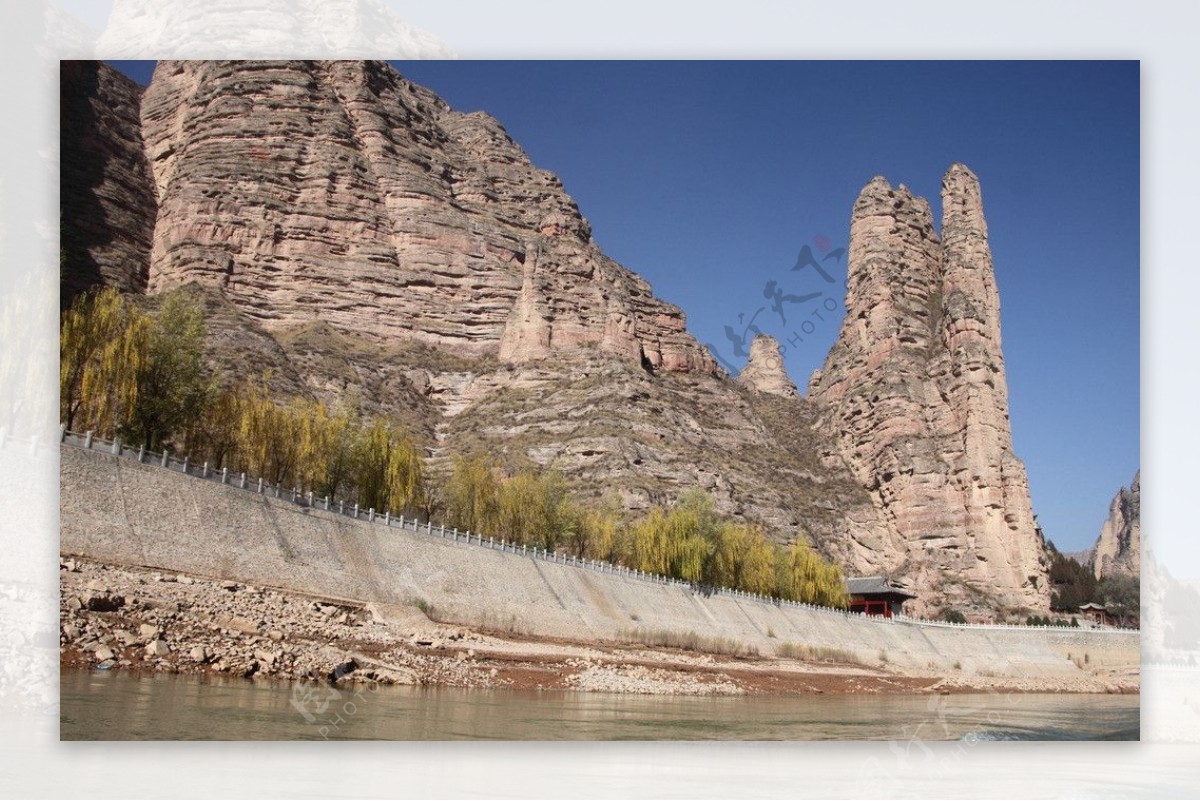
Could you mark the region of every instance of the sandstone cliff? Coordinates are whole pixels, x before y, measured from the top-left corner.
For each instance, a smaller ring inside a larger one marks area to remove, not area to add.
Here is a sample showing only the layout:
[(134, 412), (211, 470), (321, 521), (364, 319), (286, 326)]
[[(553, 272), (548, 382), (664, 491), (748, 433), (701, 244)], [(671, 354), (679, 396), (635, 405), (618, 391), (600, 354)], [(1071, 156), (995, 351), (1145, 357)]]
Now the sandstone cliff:
[(142, 122), (158, 200), (149, 287), (154, 293), (191, 280), (217, 287), (268, 328), (320, 319), (338, 330), (385, 341), (408, 340), (475, 356), (498, 355), (505, 361), (524, 362), (596, 348), (655, 370), (714, 372), (715, 360), (687, 331), (682, 311), (654, 297), (645, 281), (604, 256), (591, 238), (590, 228), (556, 176), (535, 167), (497, 121), (484, 113), (459, 114), (428, 90), (409, 82), (380, 62), (159, 62), (142, 106)]
[(737, 379), (739, 384), (751, 390), (787, 397), (798, 397), (797, 388), (786, 372), (778, 341), (768, 335), (758, 334), (752, 342), (748, 361)]
[(1097, 579), (1116, 574), (1124, 574), (1139, 577), (1141, 572), (1140, 505), (1140, 470), (1134, 477), (1130, 487), (1120, 489), (1111, 502), (1109, 515), (1092, 550), (1089, 563)]
[[(1011, 451), (996, 290), (977, 180), (959, 165), (946, 174), (940, 238), (928, 203), (877, 178), (862, 193), (852, 213), (848, 313), (838, 342), (804, 398), (799, 398), (770, 338), (758, 339), (738, 383), (727, 377), (687, 330), (681, 310), (655, 297), (646, 282), (602, 254), (578, 208), (555, 176), (537, 168), (490, 115), (459, 112), (379, 62), (161, 62), (136, 114), (137, 89), (105, 90), (123, 80), (101, 65), (92, 105), (115, 104), (108, 117), (87, 119), (78, 136), (103, 152), (128, 154), (127, 213), (107, 216), (110, 241), (143, 243), (125, 263), (143, 282), (111, 269), (101, 280), (152, 295), (186, 283), (203, 294), (209, 313), (209, 359), (229, 376), (270, 374), (276, 391), (333, 401), (352, 392), (368, 411), (381, 410), (400, 418), (427, 442), (435, 472), (450, 454), (486, 449), (515, 467), (532, 464), (561, 470), (581, 495), (616, 494), (630, 510), (670, 500), (693, 485), (708, 489), (722, 512), (762, 522), (778, 541), (806, 540), (853, 575), (886, 573), (922, 595), (911, 611), (933, 614), (948, 604), (969, 612), (1048, 607), (1043, 548), (1034, 528), (1023, 466)], [(77, 211), (64, 205), (63, 245), (89, 230)], [(78, 191), (104, 203), (103, 183), (91, 182)], [(62, 285), (78, 284), (80, 268), (67, 262)]]
[(139, 114), (141, 87), (113, 69), (93, 61), (64, 61), (60, 63), (60, 184), (62, 268), (61, 304), (65, 307), (76, 294), (100, 285), (111, 285), (128, 292), (142, 292), (146, 288), (155, 211), (154, 194), (149, 192), (150, 172), (140, 135)]
[(945, 175), (942, 186), (942, 230), (939, 238), (928, 202), (878, 176), (865, 186), (854, 205), (851, 222), (847, 311), (838, 341), (810, 383), (808, 397), (822, 408), (822, 425), (836, 435), (842, 455), (896, 532), (902, 546), (889, 560), (895, 571), (910, 578), (916, 587), (944, 585), (949, 603), (968, 603), (981, 592), (1016, 607), (1046, 608), (1049, 590), (1044, 545), (1034, 523), (1025, 469), (1012, 450), (1004, 365), (1000, 344), (1000, 310), (978, 179), (964, 166), (955, 164)]

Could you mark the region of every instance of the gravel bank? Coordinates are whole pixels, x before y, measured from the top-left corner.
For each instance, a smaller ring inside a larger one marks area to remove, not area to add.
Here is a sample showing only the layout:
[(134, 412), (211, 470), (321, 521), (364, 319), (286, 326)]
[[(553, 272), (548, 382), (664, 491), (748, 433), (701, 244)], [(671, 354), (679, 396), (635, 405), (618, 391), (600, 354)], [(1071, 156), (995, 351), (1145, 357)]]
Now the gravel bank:
[(530, 638), (439, 623), (414, 606), (382, 606), (287, 592), (235, 582), (65, 558), (60, 563), (60, 664), (67, 668), (200, 673), (277, 680), (559, 690), (676, 695), (734, 695), (750, 693), (942, 693), (993, 690), (1021, 692), (1137, 692), (1138, 675), (1091, 675), (1072, 680), (995, 678), (982, 675), (922, 676), (890, 666), (805, 661), (753, 655), (730, 656), (618, 643), (589, 643)]

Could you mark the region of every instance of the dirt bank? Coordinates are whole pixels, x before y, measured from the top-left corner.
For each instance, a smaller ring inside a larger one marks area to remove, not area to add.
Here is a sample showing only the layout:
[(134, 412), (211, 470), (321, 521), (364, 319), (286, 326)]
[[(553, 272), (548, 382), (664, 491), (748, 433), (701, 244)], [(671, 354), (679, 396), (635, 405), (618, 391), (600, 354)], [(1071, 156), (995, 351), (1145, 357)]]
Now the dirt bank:
[(1026, 692), (1138, 692), (1137, 670), (1118, 672), (1101, 668), (1073, 678), (994, 677), (957, 670), (951, 676), (902, 668), (885, 663), (863, 664), (831, 653), (782, 658), (740, 649), (734, 653), (714, 653), (633, 642), (578, 642), (560, 638), (539, 638), (440, 623), (418, 607), (363, 604), (181, 574), (103, 564), (71, 557), (61, 563), (61, 665), (68, 667), (221, 674), (251, 678), (520, 689), (550, 689), (653, 694), (720, 695), (782, 693), (940, 693), (991, 690)]

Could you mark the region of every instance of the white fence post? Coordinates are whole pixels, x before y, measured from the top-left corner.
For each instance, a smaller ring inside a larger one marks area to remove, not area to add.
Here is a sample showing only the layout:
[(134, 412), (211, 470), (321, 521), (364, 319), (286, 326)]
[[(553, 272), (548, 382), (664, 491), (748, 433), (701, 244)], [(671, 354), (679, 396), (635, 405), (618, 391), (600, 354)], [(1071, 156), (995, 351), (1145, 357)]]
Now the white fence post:
[(258, 480), (258, 485), (257, 492), (260, 494), (264, 494), (264, 482), (262, 476)]
[(93, 432), (90, 430), (86, 432), (84, 445), (85, 449), (91, 449), (92, 445), (93, 437)]
[(228, 467), (222, 467), (222, 471), (221, 484), (228, 484)]

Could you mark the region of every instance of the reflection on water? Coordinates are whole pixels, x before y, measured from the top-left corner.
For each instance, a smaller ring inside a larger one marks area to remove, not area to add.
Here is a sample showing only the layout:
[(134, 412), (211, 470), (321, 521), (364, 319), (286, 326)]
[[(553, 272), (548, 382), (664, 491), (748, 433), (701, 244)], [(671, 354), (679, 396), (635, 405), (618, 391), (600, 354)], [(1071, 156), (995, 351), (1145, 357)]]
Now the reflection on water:
[(1139, 696), (1027, 695), (976, 694), (949, 696), (828, 695), (697, 698), (566, 692), (531, 692), (410, 687), (346, 688), (165, 675), (142, 677), (116, 672), (65, 671), (61, 678), (61, 735), (62, 740), (152, 739), (285, 740), (322, 739), (448, 740), (465, 739), (532, 740), (803, 740), (858, 739), (899, 740), (1018, 739), (1022, 740), (1139, 739)]

